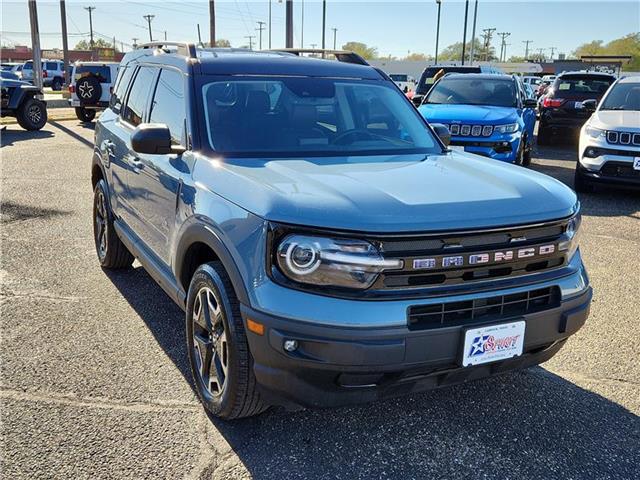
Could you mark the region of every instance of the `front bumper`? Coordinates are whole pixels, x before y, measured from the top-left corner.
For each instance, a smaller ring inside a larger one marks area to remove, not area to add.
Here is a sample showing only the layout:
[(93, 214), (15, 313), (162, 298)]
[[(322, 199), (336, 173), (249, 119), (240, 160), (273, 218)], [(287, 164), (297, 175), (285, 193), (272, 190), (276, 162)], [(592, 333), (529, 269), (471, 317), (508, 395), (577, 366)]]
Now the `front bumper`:
[(517, 153), (520, 146), (521, 136), (518, 132), (514, 134), (494, 135), (486, 138), (482, 137), (477, 138), (456, 136), (451, 138), (450, 146), (455, 147), (463, 147), (465, 152), (471, 153), (510, 163), (514, 163), (517, 158)]
[[(358, 319), (351, 318), (351, 323), (341, 326), (306, 322), (268, 313), (243, 305), (241, 309), (244, 322), (250, 319), (265, 325), (264, 335), (258, 335), (247, 329), (247, 337), (254, 360), (254, 373), (265, 397), (274, 404), (327, 407), (362, 402), (430, 389), (496, 374), (541, 363), (552, 357), (561, 347), (566, 339), (583, 325), (588, 315), (592, 294), (585, 271), (582, 266), (579, 273), (555, 281), (562, 294), (560, 304), (547, 310), (515, 317), (422, 330), (409, 330), (406, 309), (401, 321), (393, 325), (382, 326), (374, 322), (366, 324), (368, 315), (376, 317), (376, 311), (396, 302), (352, 302), (361, 305)], [(463, 331), (472, 326), (505, 323), (522, 318), (526, 323), (524, 350), (520, 357), (472, 367), (461, 367)], [(292, 353), (284, 349), (285, 340), (295, 340), (298, 346)], [(431, 299), (453, 303), (462, 296)], [(318, 315), (311, 304), (307, 304), (311, 316)], [(415, 304), (426, 303), (427, 299), (411, 301)], [(335, 311), (326, 311), (327, 316), (335, 316)], [(352, 317), (353, 312), (344, 312)]]

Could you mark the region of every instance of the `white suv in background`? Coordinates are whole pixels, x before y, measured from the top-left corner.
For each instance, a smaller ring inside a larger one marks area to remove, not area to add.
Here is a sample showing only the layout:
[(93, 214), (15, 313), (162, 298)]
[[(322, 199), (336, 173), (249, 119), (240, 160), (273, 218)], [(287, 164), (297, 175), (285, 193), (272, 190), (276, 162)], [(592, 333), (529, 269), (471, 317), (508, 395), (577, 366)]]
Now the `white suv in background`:
[(597, 106), (595, 100), (583, 101), (583, 107), (595, 111), (581, 130), (578, 154), (578, 162), (575, 174), (575, 189), (580, 192), (591, 191), (595, 183), (640, 187), (640, 76), (619, 79), (613, 83)]
[[(60, 60), (53, 60), (43, 59), (41, 62), (44, 87), (50, 87), (55, 91), (61, 91), (65, 81), (64, 63)], [(22, 66), (22, 80), (33, 84), (33, 60), (29, 60)]]
[(91, 122), (95, 117), (97, 111), (102, 110), (109, 106), (113, 85), (116, 81), (119, 63), (111, 62), (77, 62), (71, 66), (71, 71), (69, 89), (70, 97), (69, 101), (70, 105), (75, 108), (76, 115), (78, 119), (84, 122)]
[(415, 90), (416, 81), (413, 77), (407, 74), (389, 74), (389, 76), (394, 83), (405, 93)]

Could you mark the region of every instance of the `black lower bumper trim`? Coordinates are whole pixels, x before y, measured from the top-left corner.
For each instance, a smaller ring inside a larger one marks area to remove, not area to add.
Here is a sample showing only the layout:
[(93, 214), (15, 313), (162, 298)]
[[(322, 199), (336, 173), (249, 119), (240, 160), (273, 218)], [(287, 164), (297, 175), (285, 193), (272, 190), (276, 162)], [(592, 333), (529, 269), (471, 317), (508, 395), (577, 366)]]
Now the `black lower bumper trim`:
[[(495, 323), (487, 322), (422, 331), (409, 331), (408, 327), (385, 329), (356, 329), (308, 325), (260, 313), (245, 306), (241, 307), (244, 320), (250, 318), (265, 325), (265, 334), (260, 336), (248, 331), (247, 336), (254, 361), (254, 371), (261, 389), (267, 400), (274, 404), (328, 407), (370, 401), (391, 396), (421, 391), (489, 376), (506, 371), (536, 365), (549, 359), (560, 349), (566, 339), (580, 329), (588, 317), (592, 293), (590, 288), (581, 295), (568, 300), (555, 309), (517, 317), (526, 321), (524, 352), (520, 357), (472, 367), (462, 367), (460, 363), (463, 334), (467, 327)], [(296, 340), (297, 349), (290, 353), (283, 348), (285, 340)]]

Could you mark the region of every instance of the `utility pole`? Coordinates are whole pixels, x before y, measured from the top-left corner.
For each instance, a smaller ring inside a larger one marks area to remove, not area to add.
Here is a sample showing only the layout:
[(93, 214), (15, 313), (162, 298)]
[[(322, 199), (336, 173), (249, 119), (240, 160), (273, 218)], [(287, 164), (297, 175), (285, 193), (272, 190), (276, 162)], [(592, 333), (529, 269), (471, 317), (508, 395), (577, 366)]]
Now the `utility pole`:
[(326, 25), (326, 0), (323, 0), (322, 19), (322, 49), (324, 50), (326, 47), (325, 43)]
[(92, 22), (92, 11), (96, 9), (96, 7), (91, 6), (83, 8), (89, 12), (90, 35), (90, 37), (91, 60), (94, 60), (94, 46), (95, 48), (94, 40)]
[(201, 32), (199, 22), (197, 25), (198, 40), (198, 44), (200, 47), (204, 47), (203, 46), (201, 35)]
[(470, 57), (470, 63), (472, 66), (475, 59), (475, 52), (476, 32), (476, 28), (478, 8), (478, 0), (475, 0), (474, 18), (473, 22), (472, 33), (471, 50)]
[(336, 41), (337, 35), (337, 31), (338, 29), (334, 27), (333, 29), (332, 27), (333, 35), (333, 49), (336, 50), (337, 46), (336, 48), (337, 43)]
[(164, 34), (164, 40), (167, 41), (167, 32), (165, 29)]
[(304, 48), (304, 0), (301, 0), (301, 48)]
[(259, 32), (259, 50), (262, 50), (262, 33), (264, 29), (265, 31), (265, 22), (259, 21), (257, 21), (258, 27), (256, 30)]
[(501, 44), (500, 57), (499, 57), (501, 62), (506, 60), (503, 59), (504, 54), (506, 42), (506, 38), (512, 34), (509, 32), (500, 32), (496, 34), (501, 37)]
[(65, 0), (60, 0), (60, 6), (61, 26), (62, 32), (63, 54), (63, 68), (65, 73), (64, 80), (65, 78), (64, 87), (65, 91), (70, 81), (69, 75), (67, 73), (69, 63), (68, 46), (67, 28), (66, 19), (66, 9)]
[(544, 50), (547, 50), (544, 48), (538, 48), (538, 57), (539, 61), (543, 61), (545, 60), (544, 55)]
[(150, 42), (154, 41), (153, 40), (152, 35), (151, 23), (155, 16), (156, 15), (152, 15), (148, 14), (147, 15), (143, 15), (143, 17), (147, 22), (148, 23), (149, 37)]
[(249, 35), (244, 37), (245, 39), (246, 37), (249, 41), (249, 49), (252, 50), (253, 50), (253, 40), (255, 37), (256, 36)]
[(483, 29), (483, 33), (485, 54), (485, 61), (489, 61), (490, 46), (493, 33), (494, 32), (496, 31), (496, 28), (486, 28), (488, 29)]
[(268, 7), (268, 15), (269, 31), (268, 44), (270, 50), (272, 47), (272, 0), (269, 0)]
[(554, 54), (557, 49), (557, 47), (549, 47), (550, 51), (551, 49), (550, 60), (553, 60)]
[(525, 48), (525, 60), (528, 60), (529, 49), (529, 45), (534, 42), (532, 41), (534, 40), (526, 40), (521, 42), (526, 45)]
[(132, 39), (133, 43), (132, 46), (134, 50), (137, 49), (137, 43), (138, 39), (137, 37), (133, 37)]
[(436, 0), (438, 10), (437, 11), (437, 23), (436, 36), (435, 53), (435, 57), (434, 64), (436, 64), (437, 66), (438, 60), (439, 36), (440, 26), (440, 20), (441, 8), (442, 0)]
[(285, 37), (285, 48), (293, 48), (293, 0), (286, 0), (285, 11), (286, 32)]
[(34, 84), (41, 92), (43, 87), (41, 55), (39, 33), (39, 27), (37, 13), (37, 6), (35, 0), (29, 0), (28, 4), (29, 10), (32, 46), (33, 62), (33, 78)]
[(216, 39), (215, 16), (215, 5), (214, 0), (209, 0), (209, 4), (210, 38), (210, 47), (213, 48), (216, 46)]
[(465, 64), (466, 42), (467, 26), (468, 16), (469, 0), (466, 0), (465, 5), (464, 26), (462, 53), (461, 64), (463, 65)]

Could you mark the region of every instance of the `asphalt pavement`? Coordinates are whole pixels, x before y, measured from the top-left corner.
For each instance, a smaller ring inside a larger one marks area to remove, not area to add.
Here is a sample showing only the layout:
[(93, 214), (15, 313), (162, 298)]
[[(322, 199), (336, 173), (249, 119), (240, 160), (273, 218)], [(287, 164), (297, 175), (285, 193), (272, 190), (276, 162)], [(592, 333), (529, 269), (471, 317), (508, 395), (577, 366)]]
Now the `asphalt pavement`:
[[(366, 405), (329, 410), (308, 410), (296, 413), (274, 410), (255, 418), (228, 423), (208, 419), (195, 397), (188, 369), (182, 313), (136, 262), (133, 270), (111, 274), (99, 268), (92, 240), (90, 166), (93, 129), (76, 121), (49, 123), (41, 132), (29, 133), (12, 124), (2, 133), (1, 168), (2, 187), (0, 297), (1, 336), (2, 476), (8, 479), (59, 478), (267, 478), (424, 479), (428, 478), (573, 479), (640, 479), (640, 305), (640, 193), (605, 190), (582, 196), (583, 212), (582, 250), (595, 291), (591, 315), (585, 327), (550, 361), (540, 367), (487, 380)], [(566, 145), (538, 150), (532, 167), (572, 185), (576, 146)]]

